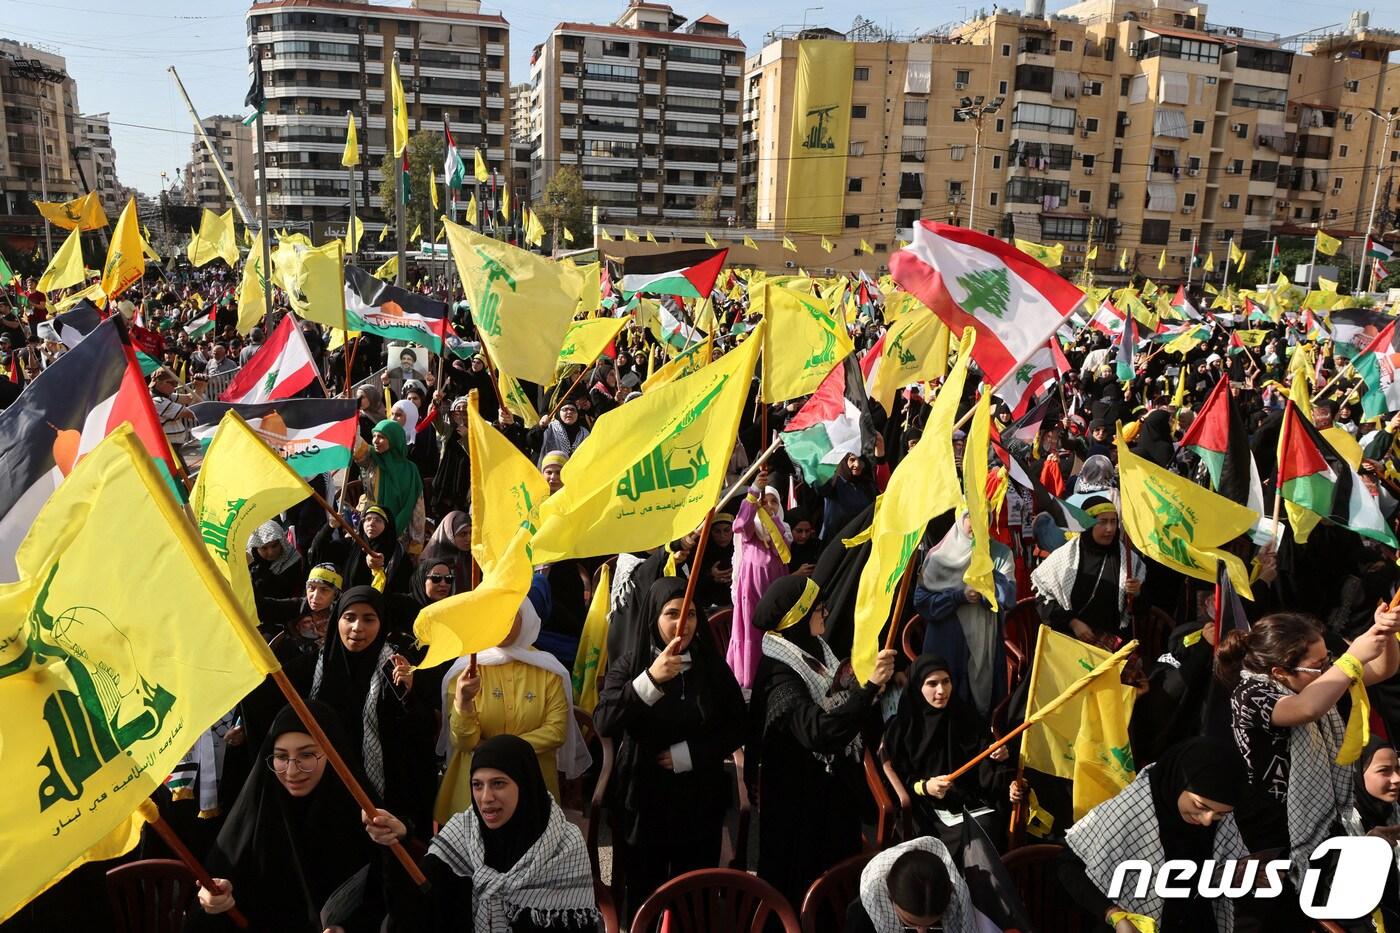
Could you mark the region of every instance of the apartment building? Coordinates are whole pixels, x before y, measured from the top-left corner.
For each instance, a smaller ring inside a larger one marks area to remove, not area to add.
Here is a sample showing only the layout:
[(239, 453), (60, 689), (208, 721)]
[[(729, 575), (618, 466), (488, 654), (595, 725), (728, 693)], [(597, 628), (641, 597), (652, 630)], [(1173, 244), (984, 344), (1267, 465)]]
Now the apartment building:
[(530, 188), (530, 171), (531, 153), (534, 147), (532, 126), (531, 87), (530, 83), (521, 83), (510, 86), (512, 120), (510, 142), (512, 153), (510, 183), (513, 191), (529, 198)]
[(603, 221), (723, 226), (735, 221), (738, 132), (745, 45), (724, 22), (706, 14), (690, 22), (666, 4), (633, 1), (614, 24), (560, 23), (533, 53), (531, 67), (533, 149), (530, 180), (531, 195), (538, 197), (555, 171), (564, 164), (576, 167)]
[(78, 106), (76, 81), (68, 75), (65, 58), (49, 51), (6, 39), (0, 39), (0, 233), (10, 254), (29, 253), (44, 242), (44, 223), (32, 204), (34, 200), (65, 201), (83, 193), (76, 168)]
[(398, 51), (411, 131), (441, 132), (446, 117), (457, 146), (470, 166), (474, 148), (481, 147), (491, 165), (510, 173), (509, 128), (512, 122), (508, 81), (509, 25), (501, 15), (481, 13), (479, 0), (414, 0), (409, 6), (391, 6), (348, 0), (268, 0), (254, 4), (247, 13), (248, 42), (261, 58), (268, 106), (265, 116), (270, 222), (275, 226), (310, 227), (317, 238), (342, 235), (349, 217), (350, 175), (341, 165), (348, 109), (358, 116), (362, 161), (354, 175), (358, 214), (370, 235), (386, 223), (386, 206), (379, 202), (380, 175), (391, 108), (386, 80), (394, 52)]
[[(250, 211), (256, 208), (256, 155), (253, 128), (243, 124), (240, 116), (218, 115), (201, 119), (202, 127), (217, 151), (225, 173)], [(184, 184), (190, 205), (220, 213), (234, 207), (234, 200), (219, 174), (212, 157), (201, 139), (196, 138), (190, 145), (190, 158), (184, 169)]]
[[(1126, 248), (1131, 272), (1161, 278), (1185, 278), (1193, 249), (1221, 257), (1232, 239), (1247, 249), (1261, 248), (1272, 234), (1310, 231), (1313, 223), (1361, 236), (1377, 171), (1391, 172), (1393, 151), (1378, 165), (1385, 123), (1366, 114), (1400, 105), (1400, 85), (1386, 59), (1400, 44), (1400, 33), (1372, 28), (1360, 14), (1341, 35), (1282, 36), (1206, 22), (1206, 5), (1179, 0), (1086, 0), (1047, 18), (1040, 0), (1032, 0), (1026, 12), (1002, 11), (974, 18), (944, 33), (894, 37), (868, 25), (847, 35), (820, 28), (775, 33), (746, 65), (740, 197), (758, 227), (784, 230), (799, 40), (852, 42), (855, 47), (844, 205), (834, 239), (837, 257), (849, 256), (863, 239), (881, 256), (909, 237), (919, 217), (967, 225), (1001, 236), (1067, 244), (1067, 266), (1088, 265), (1105, 281), (1122, 277), (1117, 262)], [(798, 263), (821, 264), (815, 244), (799, 243)], [(1393, 205), (1394, 186), (1383, 180), (1384, 207)], [(1162, 251), (1168, 255), (1164, 272), (1156, 269)], [(1084, 259), (1098, 245), (1097, 260)]]
[(109, 113), (83, 114), (76, 121), (76, 153), (79, 171), (79, 184), (86, 190), (97, 192), (104, 211), (110, 217), (117, 217), (123, 205), (122, 189), (117, 177), (115, 151), (112, 140)]

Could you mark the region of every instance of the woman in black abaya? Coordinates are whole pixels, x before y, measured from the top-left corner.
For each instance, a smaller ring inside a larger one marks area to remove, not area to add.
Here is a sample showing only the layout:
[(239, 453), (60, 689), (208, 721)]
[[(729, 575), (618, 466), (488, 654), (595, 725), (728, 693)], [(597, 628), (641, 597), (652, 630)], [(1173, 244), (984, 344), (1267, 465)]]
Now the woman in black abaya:
[(733, 799), (723, 762), (743, 741), (744, 703), (737, 682), (715, 645), (704, 618), (691, 605), (682, 635), (677, 636), (686, 581), (678, 577), (662, 577), (651, 586), (635, 620), (640, 630), (630, 636), (627, 651), (611, 660), (594, 715), (599, 733), (619, 743), (615, 771), (608, 788), (609, 803), (619, 818), (620, 838), (613, 840), (624, 879), (623, 915), (630, 916), (662, 882), (690, 870), (718, 865), (725, 813)]
[[(319, 933), (326, 928), (320, 916), (327, 899), (360, 870), (371, 865), (364, 898), (350, 920), (340, 923), (346, 930), (377, 929), (383, 910), (378, 884), (380, 855), (361, 830), (360, 810), (292, 707), (283, 707), (259, 749), (258, 760), (205, 861), (219, 890), (199, 889), (199, 910), (192, 911), (186, 925), (187, 931), (235, 930), (226, 913), (234, 905), (249, 919), (250, 929), (272, 933)], [(326, 705), (310, 699), (309, 708), (339, 752), (353, 763), (355, 746), (347, 739), (335, 713)]]

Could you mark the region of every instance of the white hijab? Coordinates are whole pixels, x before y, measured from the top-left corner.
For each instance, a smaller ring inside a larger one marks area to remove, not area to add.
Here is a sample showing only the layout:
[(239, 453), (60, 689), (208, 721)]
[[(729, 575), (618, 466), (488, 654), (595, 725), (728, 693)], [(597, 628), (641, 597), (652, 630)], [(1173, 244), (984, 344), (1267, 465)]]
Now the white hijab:
[[(557, 751), (558, 768), (570, 779), (580, 776), (592, 765), (592, 758), (573, 713), (572, 680), (570, 674), (552, 654), (532, 648), (541, 631), (541, 618), (528, 596), (518, 609), (519, 631), (512, 643), (477, 653), (478, 666), (497, 666), (517, 662), (536, 667), (558, 676), (562, 682), (569, 708), (563, 745)], [(450, 744), (449, 737), (452, 696), (448, 692), (453, 679), (470, 665), (470, 655), (456, 660), (444, 674), (440, 692), (442, 698), (442, 723), (437, 748), (438, 754), (446, 756)]]
[(419, 415), (416, 405), (410, 400), (406, 398), (394, 403), (390, 417), (392, 418), (392, 412), (402, 412), (405, 417), (403, 425), (407, 445), (412, 447), (416, 439), (417, 425)]

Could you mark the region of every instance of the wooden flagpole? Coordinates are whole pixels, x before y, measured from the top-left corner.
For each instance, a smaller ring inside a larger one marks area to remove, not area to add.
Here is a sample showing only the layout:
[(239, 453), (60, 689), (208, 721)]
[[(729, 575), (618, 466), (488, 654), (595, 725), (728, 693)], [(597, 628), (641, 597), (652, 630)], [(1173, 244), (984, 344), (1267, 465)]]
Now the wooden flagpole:
[[(219, 887), (203, 865), (192, 853), (161, 815), (154, 801), (147, 799), (142, 801), (138, 808), (139, 813), (185, 866), (189, 869), (201, 886), (213, 893), (219, 893)], [(236, 905), (227, 910), (226, 914), (231, 922), (240, 929), (247, 929), (249, 925), (247, 920)]]

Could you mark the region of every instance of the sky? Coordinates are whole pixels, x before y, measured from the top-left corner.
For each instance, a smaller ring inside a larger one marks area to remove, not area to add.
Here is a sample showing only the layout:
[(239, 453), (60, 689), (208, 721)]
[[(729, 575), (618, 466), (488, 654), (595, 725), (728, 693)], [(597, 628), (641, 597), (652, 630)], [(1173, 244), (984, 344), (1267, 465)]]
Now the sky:
[[(83, 113), (110, 112), (119, 181), (153, 196), (159, 192), (163, 170), (173, 179), (175, 168), (185, 165), (194, 136), (191, 119), (166, 68), (174, 65), (201, 117), (221, 113), (241, 114), (248, 81), (244, 17), (249, 4), (232, 0), (199, 0), (195, 3), (149, 0), (0, 0), (0, 35), (63, 55), (78, 87), (78, 103)], [(992, 0), (966, 5), (917, 3), (910, 0), (817, 0), (811, 5), (733, 0), (669, 0), (678, 13), (693, 19), (707, 12), (729, 23), (753, 54), (761, 48), (765, 33), (785, 26), (824, 25), (845, 32), (858, 14), (895, 33), (923, 32), (963, 20), (980, 8), (991, 9)], [(484, 0), (482, 12), (500, 12), (511, 25), (511, 82), (528, 81), (530, 52), (561, 20), (610, 23), (626, 8), (627, 0), (524, 0), (495, 4)], [(1232, 0), (1208, 4), (1208, 21), (1285, 34), (1299, 33), (1346, 21), (1354, 5), (1343, 0)], [(1400, 29), (1400, 16), (1372, 11), (1372, 25)], [(1016, 0), (1000, 0), (1008, 8), (1022, 7)], [(1068, 4), (1049, 0), (1050, 12)], [(407, 0), (393, 0), (388, 6), (408, 6)]]

